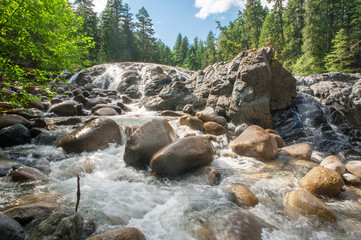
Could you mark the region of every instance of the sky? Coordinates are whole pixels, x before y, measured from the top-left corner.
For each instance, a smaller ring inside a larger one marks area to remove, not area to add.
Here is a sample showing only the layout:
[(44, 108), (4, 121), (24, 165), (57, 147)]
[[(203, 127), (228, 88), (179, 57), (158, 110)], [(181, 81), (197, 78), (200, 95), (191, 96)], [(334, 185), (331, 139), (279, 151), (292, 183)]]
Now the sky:
[[(136, 20), (135, 14), (137, 13), (140, 8), (144, 6), (148, 12), (152, 21), (154, 29), (156, 34), (155, 37), (161, 39), (165, 44), (173, 49), (177, 37), (179, 33), (188, 38), (191, 44), (195, 36), (204, 41), (205, 41), (209, 32), (211, 31), (218, 36), (220, 30), (216, 29), (216, 21), (220, 21), (221, 25), (228, 25), (229, 22), (235, 20), (237, 17), (238, 10), (243, 10), (246, 2), (246, 0), (124, 0), (123, 2), (128, 3), (131, 9), (130, 11), (134, 14), (133, 18)], [(95, 4), (94, 10), (99, 13), (103, 10), (106, 4), (107, 0), (93, 0), (94, 6)], [(261, 0), (263, 5), (267, 4), (267, 0)]]

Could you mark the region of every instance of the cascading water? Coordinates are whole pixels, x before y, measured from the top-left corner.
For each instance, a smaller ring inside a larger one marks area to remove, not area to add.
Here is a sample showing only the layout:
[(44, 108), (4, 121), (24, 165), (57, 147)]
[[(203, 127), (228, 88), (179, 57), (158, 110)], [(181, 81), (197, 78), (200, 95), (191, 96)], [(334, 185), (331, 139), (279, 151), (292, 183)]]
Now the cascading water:
[[(48, 180), (39, 184), (30, 183), (16, 184), (5, 181), (0, 181), (3, 192), (0, 197), (0, 210), (6, 209), (15, 201), (29, 194), (38, 195), (49, 192), (57, 196), (57, 205), (73, 210), (76, 200), (76, 175), (81, 175), (81, 197), (79, 211), (85, 220), (96, 225), (96, 234), (128, 226), (138, 228), (151, 240), (167, 240), (206, 239), (207, 231), (212, 233), (217, 239), (264, 239), (268, 240), (293, 239), (359, 239), (361, 235), (360, 225), (361, 219), (361, 200), (346, 200), (347, 192), (342, 193), (340, 197), (326, 202), (336, 212), (338, 219), (336, 223), (330, 224), (312, 221), (302, 217), (297, 220), (291, 220), (284, 211), (283, 198), (289, 192), (299, 188), (298, 181), (308, 169), (283, 162), (264, 163), (255, 159), (239, 156), (229, 157), (229, 143), (226, 137), (220, 137), (214, 144), (218, 151), (212, 164), (221, 172), (221, 180), (219, 185), (207, 185), (199, 176), (190, 174), (174, 179), (154, 177), (150, 169), (140, 171), (125, 165), (123, 158), (125, 147), (112, 145), (107, 149), (94, 152), (78, 154), (66, 154), (60, 149), (50, 146), (44, 146), (32, 144), (4, 149), (2, 155), (15, 159), (21, 164), (35, 167), (50, 175)], [(298, 95), (295, 106), (285, 111), (274, 113), (276, 128), (289, 144), (296, 142), (308, 142), (315, 150), (336, 153), (355, 149), (355, 143), (351, 143), (350, 137), (333, 123), (329, 113), (334, 114), (319, 104), (315, 99), (302, 95)], [(227, 191), (230, 185), (242, 185), (247, 187), (258, 196), (260, 203), (253, 208), (243, 209), (231, 201), (232, 197)], [(152, 119), (158, 117), (156, 113), (132, 106), (132, 112), (120, 116), (112, 117), (117, 123), (125, 128), (131, 126), (139, 126)], [(191, 133), (202, 134), (179, 125), (177, 118), (169, 118), (172, 126), (180, 136)], [(121, 80), (111, 77), (106, 89), (116, 89)], [(119, 76), (122, 72), (118, 72), (117, 68), (109, 67), (105, 72), (108, 76)], [(104, 78), (99, 75), (97, 84), (104, 86)], [(66, 131), (72, 130), (67, 127)]]

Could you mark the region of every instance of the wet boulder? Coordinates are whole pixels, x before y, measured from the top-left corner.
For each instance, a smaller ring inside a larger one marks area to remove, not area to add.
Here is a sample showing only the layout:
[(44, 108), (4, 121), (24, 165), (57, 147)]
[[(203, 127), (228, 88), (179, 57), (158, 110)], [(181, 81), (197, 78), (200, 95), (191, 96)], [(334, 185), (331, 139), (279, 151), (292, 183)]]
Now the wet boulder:
[(97, 105), (100, 104), (106, 104), (108, 103), (104, 100), (99, 98), (90, 98), (86, 100), (85, 104), (85, 108), (87, 109), (91, 109)]
[(179, 119), (180, 125), (184, 125), (189, 127), (194, 130), (202, 130), (204, 125), (203, 121), (196, 117), (190, 116), (191, 115), (187, 115), (185, 116), (184, 116)]
[(120, 114), (113, 108), (109, 107), (104, 107), (97, 109), (94, 113), (94, 115), (101, 116), (115, 116)]
[(2, 212), (9, 217), (17, 221), (23, 225), (24, 225), (41, 216), (46, 215), (50, 215), (57, 207), (58, 206), (54, 203), (50, 203), (38, 202), (40, 203), (35, 203), (24, 205), (18, 206), (5, 210), (7, 211)]
[(287, 193), (283, 201), (283, 204), (288, 214), (292, 219), (296, 219), (300, 216), (312, 217), (313, 216), (319, 217), (324, 220), (332, 222), (336, 221), (337, 218), (336, 215), (329, 206), (313, 195), (308, 191), (304, 189), (300, 189)]
[(157, 151), (169, 144), (175, 141), (178, 137), (174, 130), (166, 120), (162, 119), (155, 119), (143, 125), (133, 132), (130, 136), (127, 142), (125, 147), (124, 160), (127, 165), (135, 167), (144, 167), (145, 165), (149, 165), (150, 160)]
[(146, 236), (138, 229), (133, 227), (128, 227), (124, 228), (100, 234), (86, 239), (89, 240), (114, 240), (118, 239), (125, 240), (146, 240)]
[(270, 133), (271, 137), (273, 137), (277, 143), (278, 148), (282, 148), (286, 146), (285, 142), (284, 141), (280, 135), (272, 133)]
[(0, 215), (0, 235), (2, 239), (11, 240), (24, 240), (26, 236), (24, 230), (18, 222), (11, 218), (5, 215), (1, 214)]
[(354, 175), (349, 173), (345, 173), (344, 175), (343, 173), (343, 179), (348, 183), (354, 185), (361, 185), (361, 179), (358, 177)]
[(183, 112), (189, 114), (191, 114), (191, 116), (194, 112), (194, 108), (193, 104), (186, 104), (183, 109)]
[(88, 152), (99, 150), (107, 149), (109, 143), (114, 143), (121, 144), (121, 134), (119, 126), (116, 122), (110, 119), (106, 118), (98, 118), (100, 119), (95, 119), (87, 123), (73, 132), (66, 136), (60, 138), (56, 144), (57, 147), (62, 147), (65, 152), (70, 153), (80, 153), (85, 151)]
[(21, 124), (27, 127), (28, 128), (30, 128), (31, 125), (29, 121), (25, 118), (19, 115), (14, 114), (11, 114), (7, 115), (0, 115), (0, 129), (11, 126), (17, 124)]
[(111, 108), (115, 110), (119, 115), (122, 113), (122, 110), (120, 106), (111, 105), (105, 104), (100, 104), (96, 105), (96, 106), (92, 108), (92, 112), (93, 114), (98, 110), (102, 108)]
[(67, 213), (61, 212), (56, 212), (51, 214), (48, 218), (43, 221), (37, 226), (29, 237), (28, 240), (49, 239), (57, 239), (76, 240), (80, 239), (83, 231), (83, 218), (77, 213), (71, 215)]
[(236, 199), (236, 204), (241, 207), (253, 207), (259, 203), (259, 200), (257, 196), (248, 188), (243, 186), (238, 186), (234, 185), (229, 188), (229, 192), (233, 193), (235, 195)]
[(300, 144), (295, 144), (290, 146), (284, 147), (282, 149), (281, 153), (286, 155), (290, 155), (292, 157), (304, 160), (310, 160), (311, 158), (312, 153), (312, 149), (309, 144), (305, 143), (298, 143)]
[(212, 157), (215, 152), (214, 148), (210, 141), (206, 138), (201, 136), (193, 136), (189, 137), (183, 138), (175, 142), (168, 145), (157, 152), (152, 158), (150, 162), (150, 166), (154, 172), (160, 175), (174, 175), (182, 173), (190, 170), (196, 168), (206, 165), (212, 162)]
[(76, 104), (72, 101), (65, 101), (51, 106), (49, 110), (49, 112), (54, 113), (59, 116), (75, 116), (76, 114)]
[(21, 167), (16, 169), (11, 173), (11, 177), (12, 181), (17, 182), (23, 182), (30, 181), (43, 180), (46, 178), (44, 174), (38, 170), (34, 168), (26, 167)]
[(228, 132), (228, 130), (221, 125), (215, 122), (209, 121), (211, 122), (206, 122), (203, 126), (204, 131), (209, 134), (216, 135), (220, 135), (227, 134)]
[(221, 175), (218, 169), (214, 166), (204, 166), (189, 172), (184, 175), (182, 175), (182, 179), (187, 179), (185, 180), (196, 184), (200, 184), (215, 185), (219, 184), (221, 177)]
[(31, 142), (31, 138), (29, 130), (24, 125), (20, 124), (17, 124), (4, 128), (0, 130), (0, 147), (8, 147), (17, 145), (28, 144)]
[(252, 125), (242, 132), (242, 134), (235, 139), (230, 145), (232, 149), (232, 151), (241, 156), (253, 157), (264, 161), (268, 161), (275, 158), (278, 153), (278, 147), (277, 143), (273, 137), (267, 132), (262, 128), (256, 125)]
[(320, 166), (328, 168), (335, 171), (341, 175), (341, 176), (345, 173), (346, 169), (345, 164), (343, 164), (339, 158), (333, 155), (326, 157), (320, 164)]
[(338, 195), (344, 184), (342, 177), (336, 171), (323, 167), (316, 167), (307, 173), (299, 182), (301, 187), (306, 189), (313, 194), (317, 196), (321, 196), (332, 197)]
[(351, 161), (346, 164), (346, 166), (347, 170), (354, 175), (360, 178), (361, 178), (361, 161)]
[(204, 110), (196, 112), (196, 116), (200, 119), (205, 122), (211, 121), (215, 121), (214, 120), (216, 116), (216, 113), (214, 109), (212, 107), (208, 107), (204, 109)]
[(0, 177), (3, 177), (8, 175), (14, 166), (18, 165), (18, 163), (17, 162), (6, 159), (4, 159), (0, 158)]

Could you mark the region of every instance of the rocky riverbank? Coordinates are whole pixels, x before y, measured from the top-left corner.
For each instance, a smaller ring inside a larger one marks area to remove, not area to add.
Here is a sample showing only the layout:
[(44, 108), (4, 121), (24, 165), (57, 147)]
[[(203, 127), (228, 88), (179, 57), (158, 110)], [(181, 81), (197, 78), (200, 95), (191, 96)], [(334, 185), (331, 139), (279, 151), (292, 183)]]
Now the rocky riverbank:
[[(69, 84), (58, 80), (49, 87), (56, 95), (50, 100), (35, 89), (31, 91), (43, 100), (32, 103), (25, 109), (10, 109), (0, 116), (0, 182), (4, 190), (0, 207), (1, 215), (0, 234), (8, 239), (59, 239), (106, 239), (118, 237), (124, 239), (250, 239), (284, 239), (291, 234), (295, 239), (316, 238), (314, 232), (335, 238), (352, 239), (361, 237), (359, 229), (361, 202), (361, 179), (360, 128), (358, 121), (360, 94), (358, 88), (361, 75), (334, 73), (304, 77), (292, 77), (274, 57), (272, 49), (264, 49), (241, 52), (233, 61), (214, 64), (203, 71), (194, 72), (180, 68), (146, 63), (124, 63), (100, 65), (80, 71), (74, 75), (65, 72), (58, 78), (66, 78)], [(83, 179), (80, 211), (74, 214), (76, 183), (77, 174)], [(301, 223), (306, 226), (293, 229)]]

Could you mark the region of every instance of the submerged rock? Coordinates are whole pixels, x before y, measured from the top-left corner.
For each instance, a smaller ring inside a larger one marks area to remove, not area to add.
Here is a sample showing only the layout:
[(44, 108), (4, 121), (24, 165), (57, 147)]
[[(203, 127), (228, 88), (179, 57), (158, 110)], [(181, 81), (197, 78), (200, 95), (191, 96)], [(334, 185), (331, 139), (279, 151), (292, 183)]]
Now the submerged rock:
[(277, 143), (273, 137), (261, 127), (254, 125), (244, 130), (241, 135), (236, 138), (230, 145), (232, 149), (232, 151), (239, 155), (244, 156), (257, 158), (266, 161), (273, 159), (277, 156), (278, 152), (278, 147)]
[(138, 128), (138, 129), (131, 134), (125, 146), (124, 160), (126, 164), (135, 167), (144, 167), (145, 165), (149, 165), (150, 160), (157, 151), (169, 144), (175, 141), (178, 137), (174, 130), (166, 120), (162, 119), (154, 119)]
[(3, 212), (4, 214), (13, 219), (24, 225), (39, 217), (43, 215), (50, 215), (57, 207), (58, 206), (54, 203), (43, 203), (39, 202), (41, 203), (36, 203), (25, 205), (14, 207), (7, 210)]
[(43, 180), (45, 179), (45, 175), (38, 170), (34, 168), (26, 167), (16, 168), (11, 174), (11, 177), (12, 181), (17, 182), (34, 181), (39, 180)]
[(7, 216), (2, 214), (0, 214), (0, 233), (1, 239), (12, 240), (24, 240), (26, 236), (24, 230), (18, 222)]
[(361, 161), (351, 161), (346, 164), (346, 166), (347, 170), (356, 176), (360, 178), (361, 178)]
[(306, 189), (313, 194), (317, 196), (321, 196), (332, 197), (338, 195), (344, 184), (342, 177), (335, 171), (324, 167), (316, 167), (306, 174), (300, 181), (300, 186)]
[(243, 186), (238, 186), (234, 185), (229, 188), (229, 192), (233, 193), (236, 197), (236, 204), (241, 207), (253, 207), (259, 203), (259, 200), (257, 196), (248, 188)]
[(322, 161), (320, 165), (321, 166), (328, 168), (335, 171), (341, 175), (341, 176), (345, 173), (346, 169), (345, 163), (344, 165), (339, 158), (333, 155), (327, 157), (323, 160)]
[(57, 147), (61, 147), (65, 152), (70, 153), (80, 153), (84, 151), (89, 152), (98, 150), (102, 150), (108, 147), (108, 143), (114, 143), (121, 144), (121, 134), (119, 126), (116, 122), (110, 119), (106, 118), (98, 118), (100, 119), (95, 119), (87, 123), (73, 132), (68, 135), (61, 138), (56, 144)]
[(321, 218), (327, 221), (333, 222), (337, 219), (336, 215), (329, 206), (316, 197), (312, 195), (309, 191), (303, 189), (299, 189), (294, 191), (287, 194), (284, 199), (283, 203), (287, 212), (291, 218), (296, 219), (301, 215), (307, 217), (316, 216)]
[(146, 238), (144, 234), (138, 229), (133, 227), (128, 227), (124, 228), (100, 234), (86, 239), (89, 240), (136, 240), (146, 240)]
[(29, 237), (29, 240), (49, 239), (72, 240), (77, 240), (81, 239), (83, 228), (83, 220), (81, 216), (77, 213), (71, 215), (67, 213), (60, 212), (56, 212), (51, 214), (48, 218), (40, 223), (32, 233)]
[(212, 157), (215, 151), (212, 144), (207, 138), (200, 136), (194, 136), (190, 137), (183, 138), (170, 144), (163, 148), (155, 154), (152, 158), (150, 162), (150, 166), (155, 173), (162, 175), (174, 175), (185, 172), (198, 167), (206, 165), (212, 162)]

